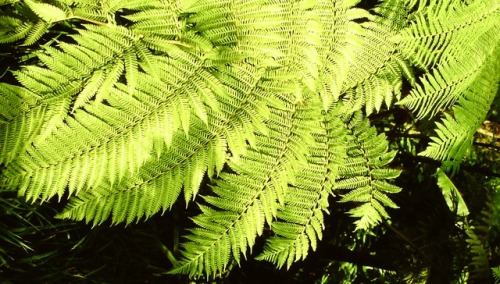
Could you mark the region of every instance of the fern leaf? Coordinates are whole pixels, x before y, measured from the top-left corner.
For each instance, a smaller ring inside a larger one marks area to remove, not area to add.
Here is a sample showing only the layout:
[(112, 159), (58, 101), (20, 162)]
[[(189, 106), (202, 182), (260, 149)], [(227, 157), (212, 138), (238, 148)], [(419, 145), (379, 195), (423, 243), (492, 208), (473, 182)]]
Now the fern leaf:
[[(149, 159), (132, 177), (126, 177), (110, 189), (108, 182), (95, 187), (88, 193), (79, 193), (76, 198), (70, 199), (70, 205), (58, 216), (62, 218), (70, 218), (99, 224), (110, 218), (113, 223), (124, 222), (129, 223), (142, 218), (147, 218), (159, 211), (164, 211), (170, 208), (180, 194), (183, 185), (186, 203), (196, 196), (204, 173), (208, 171), (210, 177), (221, 172), (227, 158), (226, 153), (228, 146), (233, 154), (240, 151), (224, 139), (230, 133), (240, 132), (240, 128), (234, 128), (235, 123), (242, 125), (252, 108), (263, 109), (256, 96), (250, 97), (242, 95), (251, 93), (256, 87), (256, 82), (261, 77), (256, 77), (248, 81), (246, 85), (240, 82), (239, 88), (233, 91), (230, 78), (236, 78), (239, 72), (257, 70), (247, 64), (243, 64), (238, 68), (230, 69), (214, 75), (223, 83), (224, 92), (234, 93), (235, 97), (226, 97), (218, 100), (222, 105), (223, 112), (209, 112), (209, 123), (206, 125), (195, 119), (188, 136), (182, 131), (177, 131), (173, 135), (165, 138), (167, 146), (174, 145), (185, 145), (181, 147), (163, 149), (157, 159)], [(259, 121), (264, 119), (259, 113), (254, 113), (251, 118)], [(160, 117), (155, 117), (155, 127), (162, 128), (163, 123), (159, 122)], [(237, 144), (245, 144), (246, 135), (241, 135)], [(138, 90), (142, 89), (144, 80), (139, 80)], [(164, 112), (159, 112), (159, 116), (165, 116)], [(122, 153), (129, 151), (126, 147)], [(253, 122), (244, 125), (252, 126)], [(69, 187), (74, 188), (70, 181)], [(173, 109), (167, 107), (165, 111)], [(132, 104), (126, 101), (125, 105)], [(115, 212), (121, 213), (116, 216)]]
[(29, 0), (25, 0), (24, 3), (26, 3), (29, 8), (43, 20), (46, 22), (51, 23), (64, 20), (68, 18), (65, 11), (55, 6), (46, 3), (42, 3)]
[(32, 92), (24, 88), (3, 83), (0, 83), (0, 133), (3, 133), (0, 136), (0, 164), (8, 164), (18, 156), (22, 151), (29, 144), (40, 129), (47, 109), (47, 105), (39, 105), (39, 96)]
[[(499, 79), (499, 66), (498, 62), (499, 54), (498, 46), (486, 61), (479, 74), (469, 86), (462, 92), (457, 104), (452, 108), (453, 112), (453, 116), (446, 113), (444, 119), (440, 122), (436, 123), (437, 129), (436, 128), (437, 137), (431, 137), (432, 141), (425, 151), (419, 154), (435, 159), (442, 160), (447, 168), (455, 169), (456, 170), (466, 152), (471, 146), (473, 136), (477, 129), (484, 119), (487, 111), (492, 103), (497, 91)], [(486, 34), (488, 38), (494, 37), (493, 34)]]
[(469, 5), (464, 4), (459, 1), (446, 1), (442, 1), (440, 5), (431, 5), (427, 6), (418, 13), (414, 21), (398, 35), (393, 39), (400, 44), (402, 51), (406, 58), (412, 59), (413, 63), (422, 68), (426, 68), (433, 65), (453, 51), (455, 47), (471, 40), (471, 36), (475, 37), (481, 35), (488, 30), (498, 22), (498, 10), (500, 7), (498, 1), (474, 1)]
[(344, 148), (342, 120), (335, 116), (336, 112), (332, 111), (325, 120), (324, 125), (326, 133), (317, 136), (317, 147), (312, 148), (312, 154), (309, 158), (307, 164), (296, 173), (296, 183), (288, 188), (285, 204), (278, 212), (277, 217), (279, 221), (273, 222), (272, 229), (275, 235), (268, 240), (263, 252), (256, 259), (270, 261), (279, 267), (285, 265), (289, 268), (293, 262), (303, 259), (307, 256), (309, 249), (315, 250), (318, 242), (322, 237), (322, 232), (324, 228), (323, 217), (323, 212), (327, 212), (329, 195), (332, 191), (332, 185), (337, 177), (339, 166), (343, 159), (342, 155)]
[[(284, 204), (287, 194), (287, 182), (290, 176), (294, 176), (300, 161), (304, 161), (307, 149), (303, 149), (301, 145), (297, 144), (299, 137), (307, 136), (303, 129), (312, 129), (311, 126), (305, 127), (304, 123), (310, 126), (312, 117), (308, 117), (306, 111), (292, 109), (287, 111), (272, 109), (269, 126), (272, 131), (268, 136), (256, 136), (255, 149), (249, 149), (245, 155), (238, 159), (233, 160), (229, 164), (238, 175), (222, 174), (213, 190), (216, 196), (205, 196), (204, 200), (212, 206), (221, 209), (211, 214), (202, 214), (192, 219), (199, 225), (200, 220), (210, 220), (211, 225), (201, 230), (196, 228), (188, 238), (192, 241), (185, 246), (184, 258), (179, 267), (173, 269), (172, 273), (183, 273), (198, 277), (204, 273), (208, 276), (213, 276), (223, 272), (228, 263), (227, 259), (211, 258), (217, 251), (221, 251), (223, 255), (232, 255), (236, 261), (240, 259), (239, 253), (245, 255), (247, 248), (251, 249), (255, 242), (255, 237), (261, 234), (265, 222), (271, 225), (273, 217), (277, 214), (278, 204)], [(233, 218), (224, 221), (222, 226), (212, 222), (219, 212), (232, 212)], [(231, 243), (230, 239), (237, 240)]]
[[(375, 130), (369, 126), (368, 122), (358, 114), (345, 117), (345, 122), (350, 134), (347, 135), (349, 147), (347, 149), (346, 166), (339, 167), (339, 174), (340, 176), (335, 185), (335, 190), (349, 190), (343, 196), (340, 202), (355, 202), (361, 204), (349, 211), (352, 217), (359, 218), (356, 222), (356, 229), (368, 229), (378, 224), (384, 219), (390, 217), (384, 207), (394, 208), (398, 207), (386, 193), (396, 193), (400, 191), (400, 188), (390, 184), (386, 180), (394, 179), (399, 175), (399, 171), (384, 168), (394, 157), (394, 153), (387, 152), (388, 146), (384, 136), (380, 135), (377, 136)], [(353, 169), (347, 165), (357, 165)]]

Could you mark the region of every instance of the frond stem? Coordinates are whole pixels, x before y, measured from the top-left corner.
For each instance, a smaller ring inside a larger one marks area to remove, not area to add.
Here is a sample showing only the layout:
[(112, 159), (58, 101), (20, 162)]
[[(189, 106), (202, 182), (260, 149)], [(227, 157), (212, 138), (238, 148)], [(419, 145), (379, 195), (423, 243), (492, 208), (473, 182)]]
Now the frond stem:
[(108, 26), (108, 23), (102, 22), (95, 20), (87, 18), (74, 15), (68, 19), (77, 19), (88, 22), (98, 25), (103, 26)]

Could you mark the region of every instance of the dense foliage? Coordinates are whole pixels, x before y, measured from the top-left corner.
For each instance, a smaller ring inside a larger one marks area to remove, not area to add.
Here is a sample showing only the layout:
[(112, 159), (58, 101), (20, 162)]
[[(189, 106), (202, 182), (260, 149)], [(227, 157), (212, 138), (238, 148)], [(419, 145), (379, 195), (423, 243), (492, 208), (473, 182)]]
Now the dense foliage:
[[(269, 265), (291, 269), (292, 274), (269, 270), (265, 275), (276, 274), (289, 281), (362, 283), (368, 279), (415, 283), (488, 282), (500, 276), (500, 193), (498, 87), (500, 76), (500, 2), (496, 0), (387, 0), (378, 2), (349, 0), (271, 0), (237, 1), (228, 0), (0, 1), (0, 63), (0, 199), (3, 220), (0, 235), (0, 272), (17, 282), (27, 270), (35, 280), (52, 282), (81, 279), (107, 283), (106, 275), (113, 275), (122, 282), (210, 278), (250, 281), (249, 271)], [(305, 258), (313, 251), (318, 257)]]

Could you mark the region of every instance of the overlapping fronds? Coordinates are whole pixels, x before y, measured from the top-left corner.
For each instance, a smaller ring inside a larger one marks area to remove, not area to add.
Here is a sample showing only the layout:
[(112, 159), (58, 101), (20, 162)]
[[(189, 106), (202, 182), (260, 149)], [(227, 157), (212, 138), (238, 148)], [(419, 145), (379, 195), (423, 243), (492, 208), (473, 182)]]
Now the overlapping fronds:
[[(496, 67), (491, 65), (491, 61), (498, 62), (498, 53), (494, 51), (498, 45), (499, 39), (497, 31), (498, 31), (498, 24), (492, 26), (489, 30), (477, 38), (470, 39), (467, 43), (460, 43), (467, 47), (443, 57), (438, 66), (421, 78), (422, 83), (416, 86), (410, 93), (411, 94), (399, 102), (416, 112), (418, 118), (422, 118), (426, 116), (433, 116), (437, 113), (453, 105), (462, 96), (464, 92), (480, 92), (481, 84), (471, 85), (477, 80), (481, 81), (482, 70), (487, 70), (484, 72), (489, 72)], [(485, 76), (494, 76), (490, 79), (494, 82), (496, 74), (490, 74)]]
[(158, 153), (158, 158), (151, 159), (143, 165), (135, 175), (126, 177), (116, 185), (105, 183), (71, 200), (65, 211), (58, 216), (65, 218), (71, 218), (99, 224), (110, 217), (113, 223), (125, 222), (130, 223), (143, 217), (147, 218), (159, 211), (164, 211), (170, 208), (177, 199), (183, 186), (185, 199), (187, 203), (196, 195), (205, 172), (211, 177), (220, 173), (227, 159), (227, 150), (237, 157), (245, 153), (246, 149), (246, 141), (254, 141), (253, 130), (258, 129), (266, 133), (266, 127), (261, 123), (269, 116), (267, 106), (262, 103), (263, 99), (251, 94), (256, 88), (256, 84), (260, 77), (256, 69), (248, 64), (241, 64), (238, 68), (235, 64), (231, 69), (227, 68), (214, 75), (224, 83), (224, 87), (231, 96), (220, 99), (222, 112), (208, 111), (209, 122), (208, 126), (199, 119), (193, 120), (188, 137), (183, 130), (176, 130), (167, 147), (162, 140), (154, 151)]
[(26, 89), (16, 86), (3, 83), (0, 83), (0, 114), (0, 130), (2, 134), (0, 137), (0, 164), (7, 164), (13, 160), (18, 154), (23, 151), (26, 145), (27, 141), (30, 141), (32, 136), (35, 135), (43, 122), (44, 115), (47, 111), (47, 106), (41, 106), (38, 104), (40, 97)]
[[(384, 135), (379, 135), (366, 116), (398, 102), (416, 112), (419, 119), (454, 107), (437, 126), (436, 136), (422, 155), (448, 162), (459, 161), (498, 89), (498, 20), (500, 7), (497, 1), (460, 1), (442, 0), (436, 5), (422, 1), (384, 0), (371, 12), (357, 7), (358, 0), (192, 0), (42, 1), (0, 1), (0, 43), (31, 45), (41, 38), (43, 44), (23, 49), (28, 55), (23, 66), (13, 72), (15, 82), (0, 83), (0, 185), (14, 189), (30, 201), (45, 201), (55, 197), (69, 196), (69, 202), (59, 217), (85, 221), (97, 225), (107, 221), (129, 224), (170, 209), (181, 195), (187, 204), (195, 200), (204, 180), (211, 179), (203, 197), (197, 200), (201, 213), (192, 219), (195, 225), (186, 238), (179, 263), (172, 271), (196, 277), (221, 275), (233, 263), (239, 263), (266, 229), (272, 234), (259, 258), (283, 267), (304, 258), (322, 237), (329, 194), (341, 194), (341, 202), (353, 202), (352, 214), (358, 229), (369, 229), (389, 217), (386, 208), (398, 208), (389, 195), (401, 190), (391, 183), (400, 173), (388, 167), (396, 152), (390, 151)], [(400, 102), (404, 76), (415, 88)], [(412, 69), (415, 65), (428, 71), (416, 81)], [(52, 27), (65, 31), (55, 38), (50, 32)]]
[[(40, 55), (40, 59), (48, 68), (29, 66), (16, 74), (20, 82), (31, 91), (42, 95), (44, 103), (54, 101), (62, 106), (60, 115), (54, 115), (30, 146), (13, 164), (6, 174), (12, 181), (22, 183), (21, 190), (30, 199), (47, 199), (56, 194), (60, 196), (68, 189), (70, 193), (107, 181), (113, 183), (122, 179), (126, 174), (135, 172), (150, 156), (155, 138), (162, 137), (169, 146), (174, 132), (181, 127), (187, 134), (192, 113), (207, 123), (207, 106), (218, 110), (216, 95), (226, 94), (221, 84), (207, 69), (199, 56), (177, 49), (169, 53), (169, 57), (155, 55), (140, 41), (141, 37), (124, 28), (90, 27), (74, 38), (78, 45), (60, 43), (61, 49), (47, 48), (46, 54)], [(164, 42), (163, 47), (173, 46), (170, 42)], [(61, 174), (67, 178), (57, 178)], [(89, 130), (98, 128), (98, 132)], [(125, 77), (123, 84), (120, 77)], [(99, 53), (101, 49), (108, 51)], [(50, 192), (43, 188), (51, 188)]]
[[(407, 64), (396, 49), (396, 45), (388, 40), (403, 24), (405, 20), (388, 12), (388, 7), (380, 7), (379, 11), (383, 16), (375, 16), (362, 9), (352, 8), (347, 3), (328, 3), (321, 1), (317, 12), (322, 16), (321, 21), (324, 29), (323, 38), (324, 45), (329, 48), (324, 52), (323, 77), (321, 81), (320, 95), (323, 99), (325, 108), (333, 101), (337, 101), (342, 94), (346, 109), (348, 106), (353, 112), (362, 109), (368, 114), (381, 109), (383, 105), (390, 106), (395, 99), (400, 97), (401, 80), (402, 74), (410, 76)], [(393, 26), (388, 26), (382, 19), (393, 22)]]
[(370, 127), (369, 123), (359, 112), (343, 118), (349, 132), (346, 136), (347, 142), (347, 155), (344, 162), (344, 165), (339, 167), (339, 178), (335, 185), (335, 190), (345, 190), (340, 202), (354, 202), (360, 204), (349, 211), (352, 217), (358, 218), (356, 225), (357, 229), (368, 229), (380, 223), (384, 219), (389, 217), (385, 207), (394, 208), (398, 207), (387, 194), (393, 194), (399, 192), (400, 188), (389, 183), (388, 180), (392, 180), (399, 176), (400, 172), (399, 170), (385, 168), (387, 164), (391, 162), (397, 152), (392, 151), (388, 151), (388, 143), (383, 135), (377, 135), (375, 128)]
[(89, 1), (62, 1), (58, 0), (48, 1), (43, 1), (27, 0), (25, 1), (13, 1), (13, 3), (2, 3), (2, 12), (0, 12), (0, 43), (8, 43), (23, 40), (23, 45), (32, 45), (38, 41), (43, 35), (47, 33), (54, 24), (73, 19), (79, 19), (97, 24), (104, 25), (108, 15), (101, 10), (101, 6), (96, 3), (91, 4)]

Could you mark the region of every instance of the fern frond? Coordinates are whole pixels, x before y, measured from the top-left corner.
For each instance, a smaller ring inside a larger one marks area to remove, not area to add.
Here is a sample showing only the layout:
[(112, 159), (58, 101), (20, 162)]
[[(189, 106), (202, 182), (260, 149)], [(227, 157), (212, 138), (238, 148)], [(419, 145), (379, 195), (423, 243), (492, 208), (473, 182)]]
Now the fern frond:
[(318, 242), (322, 237), (322, 232), (324, 228), (323, 212), (328, 212), (328, 197), (332, 192), (333, 185), (338, 176), (338, 168), (344, 159), (345, 147), (343, 138), (345, 130), (342, 122), (338, 116), (339, 108), (336, 112), (331, 111), (325, 119), (323, 126), (326, 131), (316, 136), (316, 147), (312, 148), (307, 164), (299, 168), (294, 185), (288, 188), (284, 206), (281, 206), (277, 214), (278, 221), (272, 223), (273, 235), (267, 242), (263, 252), (256, 259), (270, 261), (279, 267), (286, 265), (288, 269), (293, 262), (303, 259), (307, 256), (309, 249), (315, 250)]
[(436, 173), (437, 179), (437, 183), (441, 190), (450, 211), (456, 213), (457, 216), (466, 216), (470, 213), (465, 202), (463, 199), (461, 194), (454, 184), (442, 169), (439, 168)]
[(0, 83), (0, 133), (3, 133), (0, 136), (0, 164), (8, 164), (18, 156), (26, 146), (31, 142), (33, 137), (38, 131), (44, 121), (45, 114), (47, 111), (47, 106), (39, 105), (40, 97), (26, 89), (18, 86)]
[(433, 70), (432, 74), (427, 74), (422, 77), (422, 85), (417, 85), (417, 87), (411, 91), (409, 96), (402, 100), (400, 103), (415, 111), (419, 119), (428, 115), (433, 116), (438, 112), (454, 104), (460, 97), (461, 93), (465, 91), (480, 75), (485, 66), (489, 60), (497, 60), (497, 55), (492, 52), (498, 44), (498, 37), (496, 34), (496, 29), (492, 29), (478, 40), (470, 43), (470, 48), (463, 49), (460, 55), (441, 62), (439, 66)]
[(0, 16), (0, 43), (7, 43), (14, 42), (23, 38), (27, 36), (27, 35), (34, 25), (32, 22), (24, 22), (20, 19), (15, 17), (7, 16)]
[(30, 0), (25, 0), (24, 3), (39, 17), (47, 23), (51, 23), (64, 20), (68, 18), (67, 12), (60, 8), (56, 6), (50, 4), (37, 2)]
[[(114, 186), (108, 183), (93, 187), (91, 191), (78, 194), (76, 198), (71, 198), (68, 207), (58, 216), (62, 218), (83, 219), (96, 225), (111, 217), (113, 223), (124, 222), (129, 223), (142, 218), (147, 218), (159, 211), (164, 211), (170, 208), (180, 195), (181, 187), (184, 186), (184, 196), (187, 203), (196, 196), (203, 176), (206, 171), (211, 178), (220, 173), (227, 159), (226, 154), (228, 149), (237, 158), (246, 151), (245, 141), (252, 140), (254, 129), (263, 129), (259, 125), (268, 115), (268, 110), (262, 102), (262, 98), (254, 95), (250, 96), (257, 88), (257, 83), (260, 79), (257, 69), (247, 64), (240, 64), (213, 74), (225, 85), (219, 86), (232, 96), (218, 98), (221, 105), (220, 111), (208, 111), (209, 121), (207, 126), (199, 120), (193, 119), (190, 128), (188, 137), (181, 129), (166, 138), (167, 150), (160, 144), (158, 159), (149, 159), (132, 177), (126, 177)], [(157, 123), (156, 127), (162, 129), (162, 125)], [(177, 145), (177, 147), (167, 147), (170, 145)], [(236, 81), (237, 77), (243, 80)]]
[[(330, 38), (328, 44), (331, 48), (339, 48), (327, 53), (327, 69), (336, 66), (335, 71), (326, 69), (325, 73), (330, 75), (323, 84), (323, 92), (333, 92), (333, 96), (330, 100), (338, 100), (343, 93), (344, 105), (354, 111), (364, 108), (368, 115), (374, 111), (379, 111), (384, 104), (389, 107), (396, 97), (400, 97), (401, 80), (402, 74), (408, 74), (406, 65), (402, 57), (397, 50), (397, 46), (388, 40), (380, 40), (390, 38), (396, 31), (394, 27), (383, 24), (382, 20), (358, 24), (351, 20), (365, 17), (369, 19), (377, 19), (382, 17), (375, 17), (367, 12), (357, 13), (357, 9), (346, 9), (338, 16), (337, 8), (332, 8), (336, 13), (329, 19), (325, 19), (325, 23), (329, 24), (333, 20), (331, 31), (324, 33), (326, 37)], [(324, 97), (332, 96), (320, 93)], [(332, 45), (331, 38), (335, 40)]]
[(422, 68), (426, 68), (432, 66), (441, 60), (442, 57), (446, 57), (453, 53), (457, 46), (471, 40), (471, 37), (478, 37), (498, 23), (500, 5), (497, 0), (479, 1), (474, 1), (470, 4), (465, 4), (460, 1), (443, 0), (439, 5), (431, 5), (427, 6), (417, 13), (416, 17), (410, 26), (404, 29), (394, 40), (400, 44), (400, 48), (405, 57), (410, 59), (413, 63)]
[(489, 265), (487, 253), (483, 243), (478, 237), (474, 231), (474, 227), (468, 227), (466, 231), (468, 236), (467, 243), (470, 250), (472, 257), (471, 261), (469, 265), (469, 270), (471, 275), (471, 279), (487, 282), (491, 277), (491, 271)]
[[(200, 228), (194, 229), (188, 237), (190, 241), (185, 245), (183, 254), (184, 258), (180, 263), (180, 267), (174, 268), (173, 273), (182, 273), (197, 277), (204, 275), (213, 276), (223, 272), (229, 261), (229, 255), (238, 263), (241, 254), (245, 255), (248, 248), (252, 249), (257, 235), (261, 235), (265, 223), (271, 224), (280, 204), (284, 206), (287, 193), (287, 182), (297, 180), (295, 175), (300, 164), (305, 162), (305, 157), (308, 153), (307, 145), (309, 140), (302, 140), (310, 135), (308, 131), (313, 129), (314, 114), (310, 114), (305, 110), (296, 109), (290, 104), (288, 110), (280, 110), (271, 108), (271, 115), (268, 124), (270, 131), (268, 136), (256, 135), (255, 148), (250, 148), (244, 156), (232, 160), (229, 165), (238, 175), (223, 173), (213, 189), (215, 196), (204, 196), (206, 202), (219, 210), (206, 210), (200, 215), (196, 216), (193, 220)], [(230, 216), (220, 223), (219, 215)]]
[[(143, 37), (138, 36), (126, 29), (88, 26), (80, 35), (74, 37), (79, 45), (59, 44), (64, 53), (54, 48), (47, 48), (47, 55), (42, 55), (41, 59), (49, 68), (28, 67), (17, 74), (19, 80), (30, 89), (52, 99), (61, 96), (67, 100), (76, 94), (71, 117), (62, 115), (59, 123), (49, 129), (61, 129), (55, 135), (49, 136), (50, 131), (46, 131), (29, 151), (19, 159), (15, 176), (22, 172), (23, 185), (22, 192), (32, 183), (38, 185), (32, 187), (27, 195), (31, 199), (37, 198), (45, 186), (51, 186), (53, 193), (62, 194), (67, 180), (55, 181), (51, 179), (40, 180), (46, 173), (50, 176), (59, 171), (69, 173), (68, 180), (75, 179), (78, 181), (69, 183), (71, 193), (107, 180), (113, 183), (122, 179), (126, 173), (136, 171), (149, 157), (153, 141), (157, 136), (165, 137), (165, 142), (169, 144), (173, 133), (181, 126), (187, 134), (192, 112), (204, 122), (208, 123), (207, 106), (218, 110), (217, 96), (226, 95), (227, 92), (198, 55), (192, 54), (176, 49), (169, 53), (169, 57), (154, 55), (140, 42)], [(63, 154), (59, 150), (42, 153), (38, 150), (45, 145), (61, 145), (66, 150)], [(77, 172), (79, 168), (90, 163), (96, 167), (82, 175)], [(128, 154), (119, 161), (107, 158), (116, 155), (119, 148)], [(100, 134), (87, 132), (94, 127), (87, 124), (91, 121), (101, 128)], [(120, 82), (125, 70), (128, 87), (124, 87)], [(129, 91), (131, 84), (136, 90), (132, 97), (123, 93)], [(110, 171), (103, 175), (99, 172), (99, 168), (106, 168)], [(140, 68), (154, 77), (152, 78), (137, 69), (130, 70), (135, 67)], [(142, 84), (130, 80), (143, 80)], [(52, 194), (46, 194), (43, 198), (50, 198)], [(87, 136), (83, 139), (75, 138), (83, 135)], [(233, 146), (229, 136), (228, 143)]]
[[(437, 137), (431, 137), (432, 141), (426, 149), (420, 155), (443, 161), (445, 166), (456, 170), (467, 150), (471, 147), (473, 136), (479, 126), (483, 121), (497, 92), (500, 79), (499, 48), (497, 47), (495, 51), (489, 57), (482, 67), (480, 72), (471, 84), (465, 88), (458, 99), (457, 105), (452, 108), (453, 116), (447, 113), (441, 122), (436, 123), (437, 129), (436, 128)], [(486, 35), (494, 37), (493, 33)]]
[(496, 284), (500, 283), (500, 266), (496, 266), (498, 267), (493, 267), (491, 268), (495, 283)]
[(393, 160), (395, 152), (387, 152), (388, 148), (388, 144), (384, 135), (376, 135), (376, 130), (370, 126), (368, 121), (361, 116), (359, 112), (343, 118), (349, 132), (346, 136), (347, 140), (347, 149), (346, 166), (339, 167), (339, 178), (335, 185), (335, 190), (346, 192), (343, 196), (340, 202), (355, 202), (361, 204), (349, 211), (352, 217), (359, 218), (356, 222), (356, 229), (367, 229), (376, 225), (384, 219), (390, 217), (384, 207), (394, 208), (398, 207), (386, 193), (396, 193), (400, 191), (398, 187), (391, 185), (387, 181), (395, 178), (399, 175), (399, 171), (388, 169), (383, 169)]

